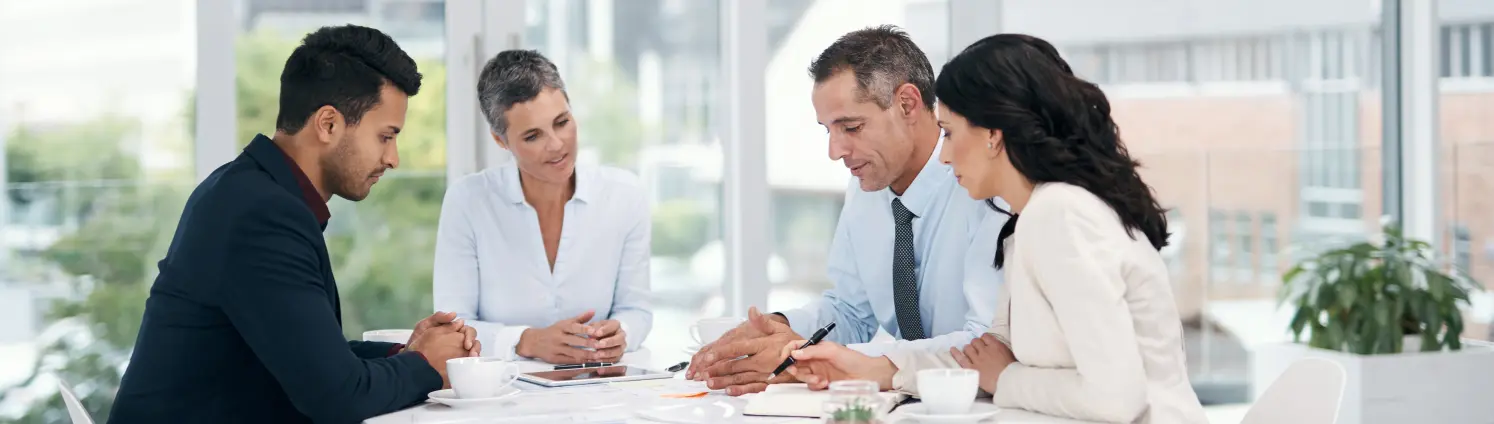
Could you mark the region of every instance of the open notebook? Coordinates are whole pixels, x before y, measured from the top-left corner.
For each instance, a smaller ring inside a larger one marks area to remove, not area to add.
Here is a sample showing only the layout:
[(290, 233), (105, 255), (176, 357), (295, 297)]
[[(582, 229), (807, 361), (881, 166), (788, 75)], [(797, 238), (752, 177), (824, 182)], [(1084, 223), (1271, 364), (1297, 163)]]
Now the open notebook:
[[(819, 418), (823, 411), (823, 405), (831, 399), (830, 391), (810, 391), (805, 384), (775, 384), (769, 385), (766, 391), (750, 396), (743, 412), (745, 415), (791, 417)], [(907, 398), (908, 394), (892, 392), (883, 392), (879, 394), (885, 399), (883, 413), (888, 412), (899, 403)]]

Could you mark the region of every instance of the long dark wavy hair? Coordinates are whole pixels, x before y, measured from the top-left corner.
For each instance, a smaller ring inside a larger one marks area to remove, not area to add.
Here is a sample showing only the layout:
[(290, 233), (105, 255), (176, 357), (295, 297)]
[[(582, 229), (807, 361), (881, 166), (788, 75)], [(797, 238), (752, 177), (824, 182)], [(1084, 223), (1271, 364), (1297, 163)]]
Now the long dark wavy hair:
[[(1052, 45), (1039, 38), (1018, 34), (999, 34), (984, 38), (966, 48), (944, 65), (936, 81), (936, 98), (951, 111), (964, 117), (973, 125), (1003, 132), (1002, 143), (1015, 169), (1032, 183), (1061, 182), (1084, 188), (1101, 199), (1114, 210), (1133, 238), (1138, 230), (1158, 250), (1167, 245), (1168, 232), (1164, 213), (1150, 187), (1143, 182), (1138, 172), (1139, 162), (1131, 158), (1119, 135), (1108, 101), (1097, 85), (1078, 78)], [(1013, 233), (1019, 217), (987, 200), (990, 207), (1011, 217), (1000, 233), (994, 264), (998, 269), (1004, 265), (1004, 241)]]

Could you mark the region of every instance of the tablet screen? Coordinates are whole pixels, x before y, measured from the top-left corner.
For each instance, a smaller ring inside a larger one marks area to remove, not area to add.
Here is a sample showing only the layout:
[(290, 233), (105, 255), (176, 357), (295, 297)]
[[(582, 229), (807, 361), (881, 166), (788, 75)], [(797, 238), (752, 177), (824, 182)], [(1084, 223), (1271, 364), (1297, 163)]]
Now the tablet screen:
[(547, 371), (524, 373), (531, 376), (557, 382), (573, 381), (581, 381), (621, 377), (641, 376), (659, 373), (646, 369), (619, 365), (606, 367)]

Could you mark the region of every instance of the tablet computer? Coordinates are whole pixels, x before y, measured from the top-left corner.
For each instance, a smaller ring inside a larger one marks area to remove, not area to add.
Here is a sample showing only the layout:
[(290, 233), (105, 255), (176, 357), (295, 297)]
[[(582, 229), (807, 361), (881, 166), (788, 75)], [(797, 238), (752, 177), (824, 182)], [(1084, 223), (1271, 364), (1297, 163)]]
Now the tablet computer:
[(523, 373), (518, 376), (520, 380), (548, 387), (555, 387), (615, 382), (673, 378), (673, 373), (666, 372), (625, 365), (545, 371)]

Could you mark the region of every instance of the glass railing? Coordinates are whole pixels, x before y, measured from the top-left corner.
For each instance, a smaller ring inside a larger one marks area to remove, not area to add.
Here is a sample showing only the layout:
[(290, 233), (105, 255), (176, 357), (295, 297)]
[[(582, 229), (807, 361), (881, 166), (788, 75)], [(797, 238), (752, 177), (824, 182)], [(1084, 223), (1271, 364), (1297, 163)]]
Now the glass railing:
[[(1382, 153), (1378, 145), (1347, 149), (1212, 149), (1205, 151), (1136, 152), (1144, 167), (1143, 175), (1170, 213), (1171, 245), (1163, 250), (1183, 320), (1190, 373), (1204, 403), (1248, 401), (1251, 351), (1262, 345), (1291, 341), (1288, 327), (1290, 310), (1278, 306), (1277, 293), (1282, 284), (1280, 276), (1299, 261), (1330, 248), (1365, 239), (1382, 230)], [(1494, 179), (1494, 143), (1446, 144), (1440, 153), (1437, 175), (1438, 246), (1448, 259), (1470, 270), (1475, 279), (1494, 279), (1494, 245), (1487, 241), (1494, 229), (1488, 198)], [(1489, 318), (1494, 317), (1493, 303), (1478, 298), (1467, 311), (1469, 325), (1463, 336), (1487, 339)]]
[[(1442, 199), (1436, 212), (1439, 217), (1440, 246), (1450, 262), (1468, 272), (1470, 276), (1486, 286), (1494, 279), (1494, 141), (1465, 143), (1445, 143), (1439, 157), (1436, 186), (1440, 187), (1439, 195)], [(1467, 313), (1464, 337), (1487, 340), (1494, 338), (1489, 323), (1494, 317), (1494, 299), (1488, 292), (1473, 295), (1473, 304)]]

